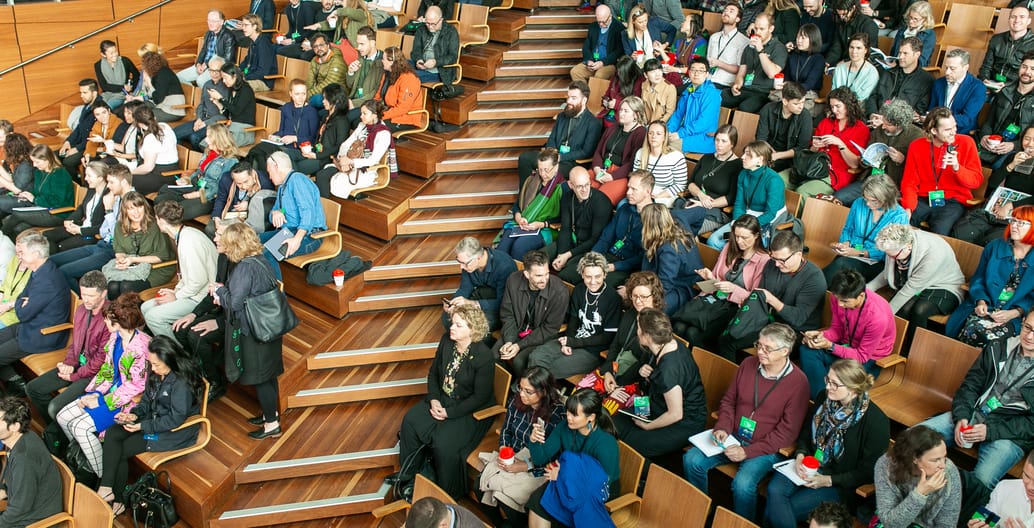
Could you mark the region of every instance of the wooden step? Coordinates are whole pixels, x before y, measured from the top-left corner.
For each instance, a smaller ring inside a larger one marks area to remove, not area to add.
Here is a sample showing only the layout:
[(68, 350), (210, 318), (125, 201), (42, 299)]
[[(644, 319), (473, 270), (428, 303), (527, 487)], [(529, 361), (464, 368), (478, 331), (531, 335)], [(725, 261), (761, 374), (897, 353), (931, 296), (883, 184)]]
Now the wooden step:
[[(437, 179), (410, 200), (410, 210), (433, 209), (447, 207), (466, 207), (478, 205), (513, 204), (517, 194), (518, 177), (514, 171), (447, 174)], [(453, 254), (440, 255), (444, 259), (453, 258)], [(453, 244), (459, 241), (458, 237)]]
[(268, 526), (272, 524), (279, 524), (368, 513), (385, 503), (385, 497), (391, 487), (384, 485), (377, 492), (315, 500), (271, 505), (223, 512), (218, 519), (213, 519), (209, 525), (212, 528), (242, 528)]
[(552, 61), (541, 61), (533, 60), (508, 62), (504, 60), (503, 64), (496, 70), (496, 78), (524, 78), (530, 76), (568, 76), (568, 81), (571, 68), (575, 65), (574, 60), (570, 63), (559, 63)]
[(567, 89), (570, 82), (569, 77), (537, 77), (535, 78), (502, 78), (491, 81), (478, 95), (478, 103), (509, 101), (556, 101), (558, 112), (561, 103), (566, 99)]
[(503, 53), (508, 49), (508, 45), (489, 43), (484, 45), (472, 46), (465, 49), (461, 55), (460, 60), (463, 70), (463, 79), (475, 79), (481, 81), (491, 81), (495, 76), (495, 71), (502, 63)]
[(446, 152), (495, 149), (529, 149), (542, 147), (548, 137), (554, 124), (553, 119), (540, 119), (538, 120), (515, 120), (480, 122), (472, 122), (452, 136), (446, 143)]
[(408, 202), (427, 182), (423, 179), (400, 173), (386, 188), (365, 193), (365, 198), (359, 200), (332, 198), (341, 204), (340, 224), (349, 228), (357, 230), (383, 240), (389, 240), (395, 236), (395, 226), (398, 220), (408, 212)]
[[(511, 170), (516, 168), (519, 152), (513, 151), (507, 151), (502, 153), (477, 151), (477, 152), (452, 152), (441, 162), (437, 163), (435, 169), (438, 173), (482, 171), (487, 170)], [(401, 230), (396, 232), (403, 234)]]
[(559, 112), (559, 106), (551, 103), (541, 104), (528, 104), (524, 105), (511, 103), (480, 103), (477, 108), (468, 114), (468, 120), (473, 122), (486, 121), (524, 119), (536, 119), (551, 118)]
[(362, 402), (372, 400), (424, 395), (427, 391), (427, 378), (414, 378), (410, 379), (371, 383), (366, 383), (336, 387), (325, 387), (301, 390), (294, 395), (288, 397), (288, 408), (296, 408), (320, 405), (328, 405), (341, 403)]
[(364, 272), (364, 280), (368, 282), (372, 281), (434, 277), (449, 275), (458, 275), (460, 271), (458, 263), (453, 260), (445, 261), (419, 262), (376, 266)]
[(322, 352), (308, 358), (306, 367), (310, 370), (351, 367), (365, 365), (373, 365), (390, 362), (411, 361), (433, 358), (437, 347), (436, 341), (435, 342), (421, 343), (330, 352)]
[(321, 456), (281, 460), (250, 464), (243, 467), (235, 473), (235, 480), (238, 485), (252, 483), (339, 473), (381, 467), (390, 467), (397, 463), (399, 450), (397, 446), (389, 448)]
[(424, 132), (405, 136), (405, 141), (397, 142), (396, 147), (397, 160), (400, 170), (412, 175), (424, 178), (431, 178), (435, 172), (435, 161), (444, 157), (446, 149), (445, 137), (431, 132)]
[(520, 31), (519, 37), (521, 41), (536, 40), (545, 40), (552, 41), (558, 39), (585, 39), (587, 35), (587, 29), (581, 28), (549, 27), (541, 27), (537, 26), (534, 28), (526, 28)]
[(386, 281), (367, 283), (355, 298), (348, 304), (351, 312), (402, 309), (428, 306), (441, 306), (443, 297), (450, 296), (459, 286), (459, 275), (416, 280), (404, 280)]
[(490, 30), (490, 37), (491, 41), (509, 45), (515, 43), (519, 38), (519, 33), (525, 26), (525, 21), (529, 14), (524, 11), (518, 11), (512, 10), (499, 10), (492, 12), (489, 18), (488, 23)]
[(497, 230), (513, 216), (508, 212), (510, 208), (507, 204), (474, 208), (426, 210), (412, 211), (410, 217), (403, 221), (398, 230), (400, 234), (435, 233), (455, 232), (459, 233), (480, 230)]
[[(538, 61), (548, 59), (558, 60), (565, 59), (573, 59), (576, 63), (582, 56), (582, 42), (577, 40), (557, 40), (548, 42), (536, 41), (522, 42), (504, 53), (503, 59), (507, 61), (512, 60), (521, 60)], [(571, 62), (570, 67), (575, 64)]]
[(531, 27), (545, 25), (560, 25), (587, 26), (595, 21), (595, 17), (593, 12), (581, 13), (574, 9), (541, 9), (526, 18), (526, 27)]
[(538, 7), (562, 7), (577, 8), (582, 4), (581, 0), (538, 0)]

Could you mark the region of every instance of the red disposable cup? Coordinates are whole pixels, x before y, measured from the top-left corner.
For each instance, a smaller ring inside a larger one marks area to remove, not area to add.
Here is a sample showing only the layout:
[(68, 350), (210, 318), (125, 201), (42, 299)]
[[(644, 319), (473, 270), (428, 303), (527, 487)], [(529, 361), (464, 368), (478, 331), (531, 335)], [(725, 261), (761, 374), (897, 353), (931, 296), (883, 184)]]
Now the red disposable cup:
[(344, 275), (344, 274), (343, 270), (339, 269), (335, 269), (332, 273), (332, 276), (337, 277), (341, 276), (342, 278)]
[(820, 462), (816, 457), (812, 456), (805, 456), (802, 461), (802, 465), (807, 469), (811, 471), (817, 471), (820, 466)]
[(499, 458), (504, 464), (509, 465), (513, 463), (515, 454), (512, 447), (505, 446), (500, 448), (499, 453)]

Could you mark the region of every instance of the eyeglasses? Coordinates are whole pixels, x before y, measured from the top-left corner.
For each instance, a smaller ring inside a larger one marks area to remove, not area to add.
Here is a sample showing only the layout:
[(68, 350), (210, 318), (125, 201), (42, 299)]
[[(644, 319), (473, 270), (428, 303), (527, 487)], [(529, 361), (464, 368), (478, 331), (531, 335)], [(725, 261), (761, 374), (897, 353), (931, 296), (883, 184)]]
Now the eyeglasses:
[(776, 352), (783, 349), (789, 348), (784, 346), (778, 347), (770, 347), (764, 344), (759, 341), (755, 341), (754, 346), (755, 350), (759, 353), (764, 353), (768, 354)]
[(582, 185), (571, 185), (570, 187), (574, 190), (580, 190), (584, 189), (589, 188), (591, 187), (591, 183), (586, 183)]
[(705, 68), (690, 68), (689, 73), (692, 74), (707, 74), (708, 70)]
[(526, 396), (535, 396), (538, 392), (533, 389), (529, 389), (521, 387), (519, 390), (520, 394)]
[(1013, 218), (1009, 219), (1010, 226), (1011, 225), (1017, 228), (1024, 228), (1029, 227), (1032, 225), (1030, 221), (1023, 220)]
[(646, 300), (652, 298), (652, 293), (650, 293), (643, 295), (635, 294), (633, 293), (630, 297), (634, 300), (641, 301)]
[(466, 261), (464, 261), (458, 258), (456, 259), (459, 264), (463, 267), (467, 267), (473, 262), (474, 262), (480, 258), (480, 251), (477, 255), (473, 256)]
[(784, 258), (780, 259), (780, 258), (771, 257), (771, 259), (777, 263), (784, 265), (788, 264), (787, 263), (791, 258), (799, 252), (795, 251), (788, 256)]
[(833, 388), (835, 391), (846, 386), (845, 384), (839, 383), (833, 381), (830, 377), (826, 376), (824, 379), (825, 386), (829, 388)]

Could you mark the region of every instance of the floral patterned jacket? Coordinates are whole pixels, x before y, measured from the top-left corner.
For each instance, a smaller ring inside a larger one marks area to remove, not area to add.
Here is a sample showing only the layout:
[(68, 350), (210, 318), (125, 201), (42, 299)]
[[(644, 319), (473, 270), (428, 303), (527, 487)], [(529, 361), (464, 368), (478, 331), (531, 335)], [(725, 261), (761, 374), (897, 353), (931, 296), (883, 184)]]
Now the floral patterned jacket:
[(117, 367), (120, 372), (122, 383), (119, 387), (114, 388), (114, 376), (113, 351), (118, 333), (113, 333), (104, 348), (105, 352), (105, 360), (99, 371), (87, 387), (84, 393), (97, 392), (103, 394), (103, 399), (109, 410), (126, 409), (134, 403), (144, 391), (148, 367), (146, 360), (150, 336), (138, 330), (128, 343), (123, 343), (124, 350)]

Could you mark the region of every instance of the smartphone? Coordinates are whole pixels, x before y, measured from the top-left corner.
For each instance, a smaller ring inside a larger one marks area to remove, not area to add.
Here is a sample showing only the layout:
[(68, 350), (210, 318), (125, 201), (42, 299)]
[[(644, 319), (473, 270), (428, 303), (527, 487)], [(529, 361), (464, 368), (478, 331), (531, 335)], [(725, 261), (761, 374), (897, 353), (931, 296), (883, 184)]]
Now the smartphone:
[(539, 417), (540, 418), (537, 418), (534, 425), (544, 430), (545, 426), (545, 422), (543, 418)]
[(979, 507), (972, 515), (971, 519), (982, 521), (988, 525), (988, 527), (993, 528), (997, 525), (1000, 520), (999, 516), (985, 507)]

